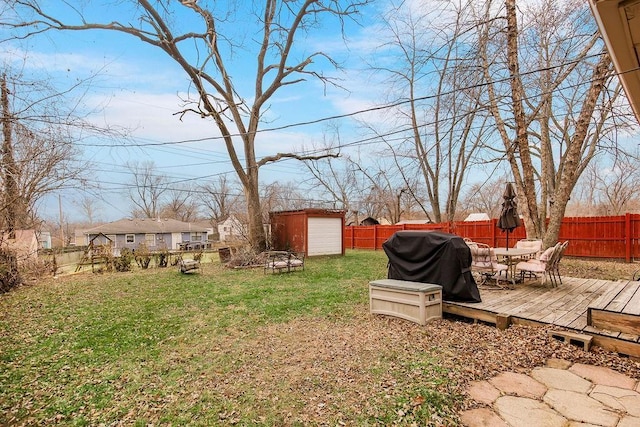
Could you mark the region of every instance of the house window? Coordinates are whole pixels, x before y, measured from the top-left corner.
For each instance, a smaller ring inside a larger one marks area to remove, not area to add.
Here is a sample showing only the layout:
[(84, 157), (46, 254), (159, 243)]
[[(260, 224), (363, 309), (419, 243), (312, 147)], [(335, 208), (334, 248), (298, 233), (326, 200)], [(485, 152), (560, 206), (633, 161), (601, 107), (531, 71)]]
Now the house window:
[(202, 241), (202, 237), (203, 237), (201, 232), (192, 232), (190, 237), (190, 241), (194, 241), (197, 242)]
[(111, 243), (110, 244), (115, 248), (116, 246), (117, 248), (116, 241), (117, 243), (116, 235), (112, 234), (110, 235), (106, 235), (107, 238), (110, 239), (110, 243), (108, 239), (107, 241), (106, 239), (105, 244)]
[(126, 234), (125, 237), (125, 241), (128, 245), (129, 244), (135, 243), (135, 235), (133, 234)]
[(147, 247), (155, 247), (156, 245), (156, 235), (154, 234), (145, 234), (145, 243)]

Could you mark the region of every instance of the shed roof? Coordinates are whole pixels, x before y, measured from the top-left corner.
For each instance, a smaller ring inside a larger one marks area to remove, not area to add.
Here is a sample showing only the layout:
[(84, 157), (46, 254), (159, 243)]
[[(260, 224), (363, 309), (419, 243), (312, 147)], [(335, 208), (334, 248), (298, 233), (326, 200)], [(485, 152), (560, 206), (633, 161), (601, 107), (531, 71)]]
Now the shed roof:
[(485, 221), (490, 219), (489, 215), (486, 213), (471, 213), (463, 220), (466, 221)]
[(84, 231), (85, 235), (102, 233), (105, 234), (126, 234), (155, 233), (194, 232), (208, 232), (207, 228), (191, 223), (184, 222), (173, 219), (123, 219), (101, 225)]
[(406, 220), (402, 220), (396, 223), (396, 225), (409, 224), (429, 224), (432, 222), (428, 219), (410, 219)]

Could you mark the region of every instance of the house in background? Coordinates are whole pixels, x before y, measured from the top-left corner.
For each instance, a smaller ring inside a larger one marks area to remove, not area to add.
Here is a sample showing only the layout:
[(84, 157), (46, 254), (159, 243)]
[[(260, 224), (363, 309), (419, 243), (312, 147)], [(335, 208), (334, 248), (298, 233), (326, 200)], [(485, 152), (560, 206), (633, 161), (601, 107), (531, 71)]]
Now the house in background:
[(3, 247), (15, 252), (16, 254), (18, 263), (20, 264), (30, 260), (36, 259), (38, 256), (38, 239), (34, 230), (15, 230), (15, 235), (13, 239), (9, 238), (9, 233), (3, 233), (0, 237), (0, 243)]
[(39, 248), (44, 249), (51, 249), (52, 247), (52, 242), (51, 233), (48, 231), (40, 231), (37, 235)]
[(401, 225), (405, 224), (409, 225), (414, 224), (429, 224), (433, 222), (428, 219), (408, 219), (406, 220), (402, 220), (396, 223), (396, 225)]
[(363, 226), (367, 226), (378, 225), (381, 223), (378, 220), (370, 216), (367, 217), (361, 221), (359, 225)]
[(489, 214), (485, 213), (470, 213), (464, 220), (465, 222), (476, 221), (485, 221), (490, 220)]
[(222, 242), (226, 242), (243, 239), (247, 235), (246, 226), (239, 221), (234, 215), (230, 215), (228, 218), (218, 224), (218, 228), (219, 240)]
[(123, 248), (136, 249), (143, 242), (149, 250), (158, 250), (167, 249), (171, 250), (184, 249), (196, 249), (208, 246), (207, 238), (208, 228), (172, 219), (123, 219), (118, 221), (107, 223), (84, 231), (85, 245), (93, 239), (95, 244), (106, 244), (108, 241), (104, 236), (113, 242), (114, 248), (119, 249)]

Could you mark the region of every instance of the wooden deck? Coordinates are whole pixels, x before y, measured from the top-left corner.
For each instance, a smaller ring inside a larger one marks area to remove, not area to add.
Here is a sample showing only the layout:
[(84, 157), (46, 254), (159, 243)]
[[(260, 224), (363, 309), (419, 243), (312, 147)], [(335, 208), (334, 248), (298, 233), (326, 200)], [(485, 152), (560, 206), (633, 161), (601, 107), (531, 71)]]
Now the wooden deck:
[(557, 326), (562, 329), (593, 336), (592, 343), (612, 351), (640, 358), (640, 281), (611, 281), (562, 277), (562, 284), (555, 288), (549, 288), (535, 282), (519, 284), (513, 289), (496, 289), (480, 287), (482, 303), (443, 302), (443, 312), (495, 324), (500, 327), (505, 327), (511, 324), (538, 325), (544, 324)]

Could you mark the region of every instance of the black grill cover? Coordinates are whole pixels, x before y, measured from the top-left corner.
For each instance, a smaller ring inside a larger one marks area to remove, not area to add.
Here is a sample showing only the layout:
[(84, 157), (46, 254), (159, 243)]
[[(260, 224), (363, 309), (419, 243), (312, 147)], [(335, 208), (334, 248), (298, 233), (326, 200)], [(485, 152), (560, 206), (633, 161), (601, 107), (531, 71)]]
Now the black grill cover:
[(471, 253), (468, 246), (461, 237), (451, 234), (435, 231), (397, 231), (382, 246), (389, 260), (388, 269), (388, 278), (393, 279), (436, 284), (443, 286), (443, 299), (451, 301), (474, 302), (481, 302), (480, 294), (476, 283), (471, 273)]

